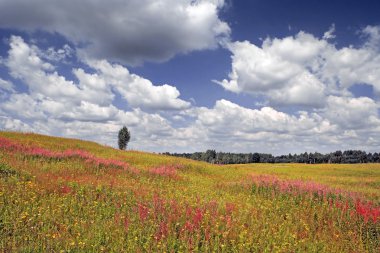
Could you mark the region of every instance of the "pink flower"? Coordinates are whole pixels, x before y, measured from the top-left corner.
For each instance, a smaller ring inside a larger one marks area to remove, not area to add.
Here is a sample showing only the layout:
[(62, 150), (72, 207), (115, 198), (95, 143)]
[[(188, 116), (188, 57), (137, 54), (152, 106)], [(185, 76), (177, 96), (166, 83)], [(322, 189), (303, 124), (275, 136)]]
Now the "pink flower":
[(138, 205), (138, 210), (140, 221), (144, 222), (147, 219), (149, 211), (148, 207), (140, 203)]
[(200, 208), (196, 208), (195, 213), (193, 217), (193, 223), (195, 227), (199, 228), (201, 224), (203, 217), (203, 212)]
[(157, 240), (160, 240), (166, 238), (168, 234), (168, 228), (167, 223), (163, 221), (163, 222), (160, 223), (158, 230), (155, 236), (156, 241)]
[(124, 220), (124, 227), (125, 231), (128, 231), (130, 223), (128, 217), (125, 217)]
[(61, 186), (60, 191), (62, 194), (67, 194), (71, 192), (72, 190), (69, 186), (63, 185), (65, 186)]
[(167, 165), (161, 165), (163, 166), (153, 168), (148, 171), (150, 174), (158, 176), (167, 177), (175, 179), (179, 178), (178, 177), (177, 173), (177, 169), (175, 166)]
[[(375, 223), (379, 222), (380, 218), (380, 207), (374, 207), (373, 203), (364, 201), (359, 198), (357, 194), (338, 189), (334, 189), (329, 187), (312, 181), (292, 180), (284, 180), (272, 175), (251, 175), (251, 180), (256, 187), (264, 187), (273, 192), (279, 191), (282, 193), (295, 195), (302, 194), (306, 194), (312, 197), (317, 197), (322, 200), (328, 201), (330, 210), (334, 206), (344, 212), (348, 212), (350, 205), (350, 200), (357, 198), (355, 205), (355, 210), (358, 215), (363, 218), (365, 224), (371, 220)], [(347, 199), (344, 201), (334, 200), (328, 196), (342, 196)]]
[(98, 167), (111, 167), (128, 171), (134, 174), (138, 174), (140, 172), (134, 168), (130, 168), (129, 164), (125, 162), (118, 160), (109, 159), (101, 158), (95, 156), (83, 150), (75, 150), (69, 149), (62, 152), (58, 151), (51, 151), (37, 146), (33, 147), (20, 144), (9, 140), (5, 138), (0, 138), (0, 148), (10, 151), (23, 153), (26, 155), (37, 157), (53, 159), (57, 159), (78, 158), (83, 160), (87, 163), (92, 164)]

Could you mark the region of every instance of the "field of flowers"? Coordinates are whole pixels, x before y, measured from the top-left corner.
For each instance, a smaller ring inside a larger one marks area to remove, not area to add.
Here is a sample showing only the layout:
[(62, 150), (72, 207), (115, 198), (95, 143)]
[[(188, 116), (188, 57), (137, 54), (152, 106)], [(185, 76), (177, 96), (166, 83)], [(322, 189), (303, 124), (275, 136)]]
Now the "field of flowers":
[(221, 166), (172, 157), (135, 151), (122, 151), (90, 142), (31, 134), (0, 132), (0, 252), (380, 252), (380, 164), (329, 165), (281, 164), (254, 164)]

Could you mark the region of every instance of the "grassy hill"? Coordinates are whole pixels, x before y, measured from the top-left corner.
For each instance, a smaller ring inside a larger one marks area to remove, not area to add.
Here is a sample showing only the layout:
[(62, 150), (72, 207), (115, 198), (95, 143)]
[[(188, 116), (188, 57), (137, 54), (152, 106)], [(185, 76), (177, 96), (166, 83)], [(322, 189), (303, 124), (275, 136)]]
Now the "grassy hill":
[(193, 251), (210, 252), (380, 252), (380, 164), (328, 165), (280, 164), (215, 165), (178, 158), (135, 151), (123, 151), (86, 141), (12, 132), (0, 132), (0, 252), (189, 252)]

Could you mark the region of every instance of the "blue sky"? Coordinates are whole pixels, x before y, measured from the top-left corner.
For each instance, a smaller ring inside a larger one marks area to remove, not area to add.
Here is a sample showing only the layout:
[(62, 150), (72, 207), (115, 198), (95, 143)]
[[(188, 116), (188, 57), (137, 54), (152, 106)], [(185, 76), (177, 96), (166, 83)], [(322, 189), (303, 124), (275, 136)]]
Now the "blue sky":
[(190, 152), (211, 149), (236, 152), (268, 152), (276, 154), (310, 151), (330, 152), (339, 149), (363, 149), (369, 151), (379, 151), (380, 123), (379, 111), (380, 77), (380, 3), (376, 1), (309, 1), (287, 0), (279, 1), (167, 0), (163, 1), (143, 0), (116, 0), (111, 2), (96, 0), (72, 1), (22, 0), (0, 1), (0, 129), (26, 131), (92, 140), (116, 147), (117, 131), (124, 125), (128, 126), (133, 134), (129, 148), (157, 152)]

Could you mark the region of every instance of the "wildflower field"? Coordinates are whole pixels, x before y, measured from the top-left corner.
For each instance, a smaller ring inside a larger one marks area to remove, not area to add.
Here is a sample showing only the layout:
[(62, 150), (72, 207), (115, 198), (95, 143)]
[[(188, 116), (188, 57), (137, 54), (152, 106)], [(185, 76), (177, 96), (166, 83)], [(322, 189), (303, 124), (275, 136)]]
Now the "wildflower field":
[(0, 252), (380, 252), (380, 164), (331, 165), (279, 164), (215, 165), (178, 158), (134, 151), (122, 151), (90, 142), (31, 134), (0, 132)]

